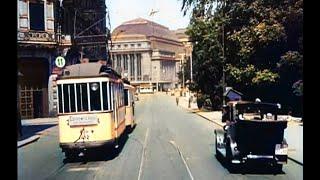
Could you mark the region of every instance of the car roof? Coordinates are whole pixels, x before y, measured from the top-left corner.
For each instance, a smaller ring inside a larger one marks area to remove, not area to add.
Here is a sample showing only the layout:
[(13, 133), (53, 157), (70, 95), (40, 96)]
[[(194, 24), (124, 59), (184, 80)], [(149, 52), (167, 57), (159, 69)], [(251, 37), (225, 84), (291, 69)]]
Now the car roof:
[(263, 108), (274, 108), (279, 109), (278, 104), (272, 103), (261, 102), (245, 101), (231, 101), (227, 103), (230, 105), (235, 105), (236, 108), (241, 108), (239, 109), (248, 107)]

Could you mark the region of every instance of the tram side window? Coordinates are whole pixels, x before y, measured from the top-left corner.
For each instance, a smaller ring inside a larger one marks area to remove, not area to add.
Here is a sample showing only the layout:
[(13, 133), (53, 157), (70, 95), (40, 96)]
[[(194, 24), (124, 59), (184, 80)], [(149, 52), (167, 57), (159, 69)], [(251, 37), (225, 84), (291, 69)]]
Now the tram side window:
[(109, 100), (110, 96), (108, 96), (107, 82), (102, 82), (102, 86), (103, 98), (103, 110), (110, 110), (109, 107), (110, 107)]
[(121, 88), (121, 84), (119, 84), (119, 94), (120, 102), (120, 106), (123, 106), (123, 97), (122, 99), (123, 93)]
[(121, 89), (121, 93), (122, 105), (123, 107), (125, 104), (125, 99), (124, 92), (124, 88), (123, 84), (120, 85)]
[(130, 105), (129, 104), (129, 95), (128, 94), (129, 90), (128, 89), (124, 89), (124, 95), (125, 99), (124, 97), (125, 105), (126, 106)]
[(81, 84), (76, 84), (77, 103), (78, 112), (88, 111), (88, 101), (87, 84), (85, 83), (79, 83)]
[(110, 101), (109, 99), (111, 110), (115, 109), (113, 108), (114, 104), (113, 106), (114, 99), (112, 89), (113, 91), (112, 87), (113, 89), (113, 83), (110, 83), (109, 86), (109, 93)]
[(120, 87), (118, 83), (116, 86), (117, 97), (118, 101), (118, 107), (122, 106), (121, 105), (120, 92)]
[(100, 110), (101, 110), (101, 101), (100, 92), (101, 88), (100, 87), (100, 83), (96, 82), (92, 83), (89, 83), (90, 89), (90, 101), (91, 111)]

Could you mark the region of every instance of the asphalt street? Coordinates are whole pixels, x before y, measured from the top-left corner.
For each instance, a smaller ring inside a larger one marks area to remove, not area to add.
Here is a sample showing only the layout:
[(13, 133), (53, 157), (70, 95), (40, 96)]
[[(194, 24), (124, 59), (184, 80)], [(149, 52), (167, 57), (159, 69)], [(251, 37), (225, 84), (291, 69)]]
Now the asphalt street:
[(299, 180), (303, 179), (303, 166), (289, 160), (288, 164), (284, 165), (283, 173), (275, 175), (271, 173), (259, 173), (251, 172), (244, 174), (235, 174), (231, 173), (218, 161), (214, 155), (214, 129), (219, 127), (199, 116), (176, 105), (175, 97), (161, 93), (156, 94), (140, 95), (140, 101), (136, 101), (136, 117), (137, 125), (133, 132), (123, 137), (118, 153), (109, 149), (99, 152), (88, 152), (87, 156), (79, 158), (73, 161), (66, 161), (58, 143), (58, 129), (56, 125), (49, 128), (41, 134), (41, 138), (37, 141), (22, 147), (18, 149), (18, 179), (22, 180), (51, 179), (65, 179), (70, 180), (95, 179), (130, 180), (134, 179), (141, 180), (173, 180), (177, 179), (186, 180), (192, 179), (199, 180), (207, 180), (211, 179), (224, 180), (234, 179), (238, 180), (255, 179), (282, 179)]

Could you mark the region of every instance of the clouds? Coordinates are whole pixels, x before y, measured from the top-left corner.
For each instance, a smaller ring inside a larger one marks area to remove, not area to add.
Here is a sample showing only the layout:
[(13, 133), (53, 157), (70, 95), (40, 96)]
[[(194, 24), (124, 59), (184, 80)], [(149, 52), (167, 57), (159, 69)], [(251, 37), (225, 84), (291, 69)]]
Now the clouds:
[[(185, 28), (188, 25), (190, 17), (190, 12), (185, 16), (183, 16), (183, 12), (181, 12), (181, 0), (106, 0), (106, 4), (110, 11), (111, 28), (112, 30), (116, 27), (126, 21), (134, 19), (139, 17), (154, 21), (165, 26), (169, 27), (169, 29)], [(150, 17), (149, 15), (152, 9), (159, 11), (154, 16)]]

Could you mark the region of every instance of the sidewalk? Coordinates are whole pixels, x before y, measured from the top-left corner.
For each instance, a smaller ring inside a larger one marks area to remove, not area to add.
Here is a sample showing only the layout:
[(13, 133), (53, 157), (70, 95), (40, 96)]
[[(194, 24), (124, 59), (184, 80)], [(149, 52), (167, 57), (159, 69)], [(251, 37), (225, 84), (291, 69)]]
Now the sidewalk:
[(19, 138), (17, 142), (17, 148), (19, 148), (26, 145), (36, 141), (39, 139), (41, 134), (48, 129), (58, 124), (57, 118), (36, 118), (38, 119), (34, 119), (22, 120), (21, 125), (22, 123), (22, 137)]
[[(288, 125), (284, 132), (284, 136), (287, 142), (289, 147), (288, 152), (288, 157), (294, 161), (295, 161), (300, 164), (303, 165), (303, 127), (302, 123), (299, 122), (299, 118), (291, 118), (291, 119), (288, 123)], [(223, 127), (226, 124), (221, 122), (222, 112), (220, 111), (203, 112), (199, 110), (198, 111), (197, 104), (195, 103), (191, 104), (191, 108), (188, 108), (188, 102), (186, 98), (184, 97), (180, 97), (179, 103), (179, 107), (180, 106), (190, 111), (196, 112), (196, 114), (204, 118), (209, 121), (213, 122), (219, 126)], [(279, 117), (286, 118), (286, 116), (285, 116), (281, 116)]]

